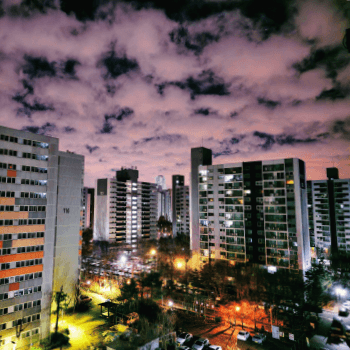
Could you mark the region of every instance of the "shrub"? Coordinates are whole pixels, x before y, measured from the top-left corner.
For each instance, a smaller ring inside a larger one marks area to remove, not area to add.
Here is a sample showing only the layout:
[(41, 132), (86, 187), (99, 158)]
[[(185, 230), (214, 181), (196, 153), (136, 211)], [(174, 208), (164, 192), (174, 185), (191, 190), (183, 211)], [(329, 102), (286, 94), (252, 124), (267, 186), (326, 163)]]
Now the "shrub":
[(69, 337), (61, 333), (53, 333), (51, 336), (51, 349), (53, 349), (62, 345), (68, 345), (69, 341)]

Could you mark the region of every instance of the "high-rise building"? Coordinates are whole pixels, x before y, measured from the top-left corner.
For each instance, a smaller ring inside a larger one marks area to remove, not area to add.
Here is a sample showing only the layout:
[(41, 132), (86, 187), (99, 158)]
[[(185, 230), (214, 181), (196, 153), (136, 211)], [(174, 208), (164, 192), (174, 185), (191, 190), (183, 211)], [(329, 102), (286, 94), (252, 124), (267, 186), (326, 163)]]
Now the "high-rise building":
[(107, 241), (128, 247), (130, 251), (136, 251), (140, 243), (145, 239), (157, 239), (157, 216), (158, 212), (157, 203), (157, 189), (155, 184), (144, 182), (138, 182), (138, 171), (135, 169), (123, 169), (117, 172), (117, 177), (110, 179), (98, 179), (95, 198), (95, 215), (93, 236), (95, 241)]
[(171, 222), (173, 221), (172, 216), (172, 190), (170, 189), (168, 189), (164, 191), (164, 216), (166, 219), (167, 220)]
[(350, 253), (350, 179), (339, 179), (338, 168), (327, 168), (327, 180), (307, 181), (308, 193), (309, 226), (310, 236), (310, 243), (314, 258), (329, 258), (330, 253), (336, 254), (341, 253)]
[(184, 185), (184, 176), (180, 175), (172, 175), (172, 201), (173, 233), (173, 237), (175, 237), (179, 234), (183, 234), (190, 237), (190, 233), (189, 200), (189, 187)]
[(93, 223), (94, 202), (94, 189), (92, 188), (85, 187), (83, 188), (82, 197), (82, 214), (81, 212), (82, 226), (83, 230), (89, 228), (91, 228)]
[[(2, 349), (12, 349), (14, 341), (16, 349), (50, 335), (51, 294), (63, 287), (64, 291), (72, 296), (79, 278), (81, 247), (80, 213), (81, 209), (81, 196), (83, 184), (84, 157), (70, 152), (58, 152), (59, 139), (12, 129), (0, 126), (0, 177), (1, 181), (0, 196), (0, 267), (0, 336), (2, 343)], [(23, 330), (16, 337), (16, 327)]]
[(273, 270), (279, 267), (296, 270), (304, 270), (310, 267), (310, 248), (307, 215), (307, 200), (304, 162), (298, 159), (282, 159), (278, 160), (233, 163), (207, 166), (199, 166), (198, 182), (199, 186), (199, 196), (198, 200), (200, 233), (198, 238), (192, 236), (192, 240), (198, 239), (200, 243), (199, 249), (202, 261), (207, 261), (209, 257), (217, 259), (225, 259), (231, 261), (250, 262), (268, 267)]
[(199, 216), (198, 193), (198, 167), (202, 165), (212, 165), (212, 150), (202, 147), (198, 148), (191, 148), (191, 155), (190, 194), (190, 247), (192, 251), (199, 251), (200, 242), (199, 239)]
[(161, 190), (165, 190), (167, 189), (166, 186), (166, 181), (164, 176), (162, 175), (158, 175), (156, 178), (156, 182), (157, 186), (161, 187)]

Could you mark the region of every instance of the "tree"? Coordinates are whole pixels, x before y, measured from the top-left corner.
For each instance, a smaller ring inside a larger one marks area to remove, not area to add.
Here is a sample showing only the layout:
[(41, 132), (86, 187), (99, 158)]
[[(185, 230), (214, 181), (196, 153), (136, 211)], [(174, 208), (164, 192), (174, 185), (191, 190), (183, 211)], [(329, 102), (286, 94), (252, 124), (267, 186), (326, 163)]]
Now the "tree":
[(160, 279), (160, 273), (158, 272), (151, 272), (145, 276), (144, 282), (144, 286), (149, 288), (151, 292), (151, 298), (153, 298), (153, 292), (154, 288), (156, 289), (160, 289), (162, 285), (162, 281)]
[(132, 278), (132, 279), (127, 280), (122, 286), (120, 290), (121, 294), (117, 297), (117, 300), (122, 301), (129, 300), (133, 299), (137, 301), (139, 292), (135, 279)]
[(312, 264), (311, 268), (305, 272), (305, 287), (306, 301), (311, 308), (317, 313), (321, 312), (322, 308), (327, 304), (328, 300), (327, 293), (332, 284), (332, 280), (331, 276), (325, 267), (322, 261), (321, 263), (317, 264)]
[(56, 304), (57, 308), (56, 309), (56, 321), (55, 330), (55, 334), (57, 337), (58, 330), (59, 312), (61, 307), (61, 303), (65, 301), (66, 300), (68, 296), (67, 294), (63, 292), (63, 287), (62, 285), (60, 291), (55, 293), (54, 297)]
[(161, 237), (162, 237), (164, 233), (171, 234), (172, 232), (172, 223), (165, 218), (164, 216), (160, 216), (157, 225), (159, 230), (162, 234)]

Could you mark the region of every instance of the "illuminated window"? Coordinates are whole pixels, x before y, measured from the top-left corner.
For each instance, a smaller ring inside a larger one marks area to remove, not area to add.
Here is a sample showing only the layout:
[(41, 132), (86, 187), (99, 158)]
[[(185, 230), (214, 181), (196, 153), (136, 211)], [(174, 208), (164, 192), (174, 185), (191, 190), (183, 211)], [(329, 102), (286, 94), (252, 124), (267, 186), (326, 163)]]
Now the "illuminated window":
[(289, 185), (294, 184), (294, 180), (287, 180), (286, 183), (287, 184)]

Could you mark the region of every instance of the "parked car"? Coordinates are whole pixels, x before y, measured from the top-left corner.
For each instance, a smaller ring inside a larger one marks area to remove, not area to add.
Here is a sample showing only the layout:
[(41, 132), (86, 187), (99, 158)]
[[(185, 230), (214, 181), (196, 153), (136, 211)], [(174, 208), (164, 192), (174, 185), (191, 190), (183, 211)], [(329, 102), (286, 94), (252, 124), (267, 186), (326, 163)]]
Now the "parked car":
[(340, 307), (339, 310), (338, 315), (344, 317), (350, 316), (349, 315), (349, 311), (348, 309), (344, 307)]
[(249, 339), (250, 335), (250, 333), (246, 331), (239, 331), (238, 336), (237, 334), (237, 339), (244, 341), (247, 341), (245, 340)]
[(222, 350), (222, 347), (221, 346), (213, 345), (209, 345), (208, 350)]
[(79, 301), (79, 303), (86, 303), (91, 302), (92, 298), (88, 296), (84, 295), (80, 295), (78, 299)]
[(345, 301), (342, 305), (343, 307), (348, 309), (349, 311), (350, 307), (350, 301), (348, 300), (349, 301)]
[(209, 340), (206, 338), (201, 338), (196, 341), (195, 342), (192, 346), (192, 350), (203, 350), (204, 347), (208, 345), (209, 345)]
[(183, 345), (179, 347), (178, 346), (178, 350), (191, 350), (191, 348), (187, 346)]
[(176, 339), (177, 344), (182, 345), (186, 342), (192, 338), (193, 338), (193, 335), (189, 333), (183, 332), (179, 334)]
[(256, 334), (252, 339), (252, 341), (256, 343), (261, 344), (266, 340), (266, 335), (262, 334)]

